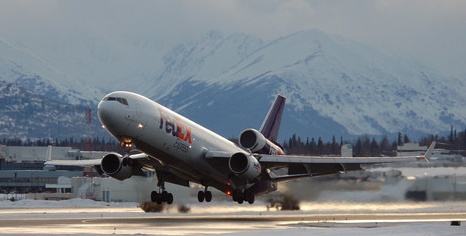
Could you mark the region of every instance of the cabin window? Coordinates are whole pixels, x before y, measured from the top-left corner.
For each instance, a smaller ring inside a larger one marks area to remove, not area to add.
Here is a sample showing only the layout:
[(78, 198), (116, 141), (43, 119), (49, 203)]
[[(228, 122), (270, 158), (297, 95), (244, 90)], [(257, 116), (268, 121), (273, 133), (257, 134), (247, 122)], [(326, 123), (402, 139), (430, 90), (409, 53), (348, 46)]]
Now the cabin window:
[(126, 98), (118, 97), (109, 97), (108, 96), (107, 101), (118, 101), (118, 102), (127, 106), (128, 106), (128, 103)]
[(127, 99), (123, 98), (119, 98), (121, 97), (117, 98), (117, 101), (125, 105), (128, 105)]

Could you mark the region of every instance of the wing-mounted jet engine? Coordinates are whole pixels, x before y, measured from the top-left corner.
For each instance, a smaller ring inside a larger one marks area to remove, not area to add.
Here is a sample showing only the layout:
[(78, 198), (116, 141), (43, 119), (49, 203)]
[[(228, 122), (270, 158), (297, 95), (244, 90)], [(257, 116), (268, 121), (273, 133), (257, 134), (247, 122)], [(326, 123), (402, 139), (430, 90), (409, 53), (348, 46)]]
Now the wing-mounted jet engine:
[(128, 158), (125, 158), (121, 155), (117, 153), (112, 153), (105, 155), (102, 159), (101, 164), (101, 168), (103, 172), (109, 176), (119, 180), (123, 180), (129, 178), (133, 175), (133, 168), (131, 164), (132, 159)]
[(259, 154), (283, 155), (284, 155), (283, 149), (271, 141), (266, 138), (262, 133), (254, 129), (246, 129), (240, 134), (239, 141), (239, 145), (244, 148), (251, 150), (251, 152)]
[(236, 175), (247, 179), (252, 180), (259, 176), (261, 172), (261, 166), (258, 160), (252, 155), (244, 153), (239, 152), (232, 155), (229, 160), (229, 167), (232, 173)]

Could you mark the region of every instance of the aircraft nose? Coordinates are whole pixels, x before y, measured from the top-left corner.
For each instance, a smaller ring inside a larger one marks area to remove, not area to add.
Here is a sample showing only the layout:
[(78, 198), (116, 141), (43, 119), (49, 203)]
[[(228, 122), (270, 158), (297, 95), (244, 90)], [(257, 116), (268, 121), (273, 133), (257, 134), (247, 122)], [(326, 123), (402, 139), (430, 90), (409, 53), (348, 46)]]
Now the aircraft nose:
[(98, 105), (98, 115), (99, 119), (104, 126), (107, 126), (110, 121), (112, 116), (111, 117), (110, 106), (113, 104), (109, 104), (109, 102), (105, 100), (105, 98), (101, 100)]

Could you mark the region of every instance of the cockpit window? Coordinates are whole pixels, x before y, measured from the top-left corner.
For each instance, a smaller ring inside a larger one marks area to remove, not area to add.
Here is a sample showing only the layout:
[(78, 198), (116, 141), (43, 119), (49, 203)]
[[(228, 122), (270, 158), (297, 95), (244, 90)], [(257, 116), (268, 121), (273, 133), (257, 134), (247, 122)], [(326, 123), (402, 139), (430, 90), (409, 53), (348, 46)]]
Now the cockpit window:
[(127, 106), (128, 106), (128, 103), (126, 98), (116, 97), (109, 97), (108, 96), (107, 101), (118, 101), (118, 102)]

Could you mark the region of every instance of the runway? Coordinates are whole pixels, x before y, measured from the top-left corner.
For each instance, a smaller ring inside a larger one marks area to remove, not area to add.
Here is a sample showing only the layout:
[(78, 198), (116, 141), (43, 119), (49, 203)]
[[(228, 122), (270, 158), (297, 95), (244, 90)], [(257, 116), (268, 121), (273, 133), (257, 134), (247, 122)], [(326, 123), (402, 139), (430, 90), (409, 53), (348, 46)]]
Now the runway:
[(297, 211), (290, 212), (282, 211), (244, 212), (210, 213), (144, 213), (136, 208), (62, 208), (58, 209), (0, 209), (0, 234), (17, 235), (27, 234), (42, 235), (108, 235), (112, 234), (141, 235), (193, 235), (216, 234), (255, 235), (279, 235), (283, 234), (304, 235), (314, 234), (329, 235), (340, 235), (344, 233), (348, 235), (411, 235), (463, 235), (465, 231), (465, 226), (450, 226), (450, 222), (454, 220), (466, 222), (466, 215), (465, 211), (455, 212), (450, 211), (422, 212), (360, 213), (317, 213)]

